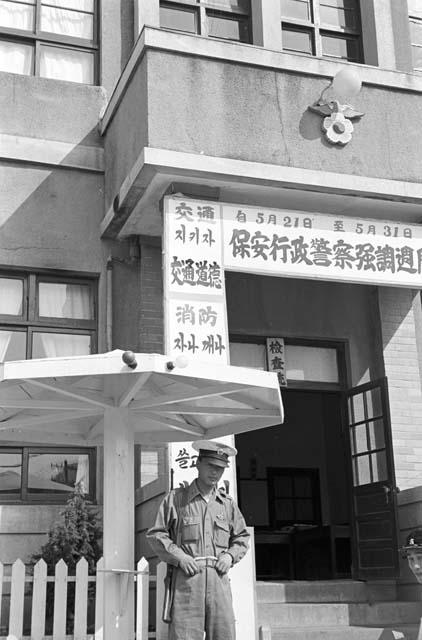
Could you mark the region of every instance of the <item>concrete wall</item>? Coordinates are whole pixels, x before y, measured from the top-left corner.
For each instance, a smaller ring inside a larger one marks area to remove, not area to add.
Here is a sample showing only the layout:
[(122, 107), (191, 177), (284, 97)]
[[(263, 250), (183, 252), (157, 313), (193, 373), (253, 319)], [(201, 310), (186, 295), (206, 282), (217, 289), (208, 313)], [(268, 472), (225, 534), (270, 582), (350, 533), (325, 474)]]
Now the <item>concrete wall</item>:
[(313, 338), (337, 340), (347, 340), (349, 345), (351, 369), (351, 385), (356, 385), (384, 375), (379, 346), (376, 288), (362, 285), (342, 284), (305, 280), (262, 277), (246, 274), (226, 273), (226, 286), (229, 332), (233, 334)]
[[(321, 117), (308, 111), (308, 106), (315, 102), (328, 83), (326, 79), (281, 71), (275, 71), (222, 61), (204, 59), (151, 50), (141, 64), (148, 66), (149, 145), (155, 147), (214, 156), (320, 170), (399, 180), (419, 180), (422, 168), (422, 158), (419, 152), (422, 141), (422, 131), (412, 124), (422, 117), (422, 102), (418, 94), (386, 88), (364, 86), (359, 96), (353, 100), (353, 106), (366, 114), (356, 125), (353, 142), (344, 148), (334, 147), (321, 140)], [(412, 113), (412, 118), (403, 117), (405, 113)]]

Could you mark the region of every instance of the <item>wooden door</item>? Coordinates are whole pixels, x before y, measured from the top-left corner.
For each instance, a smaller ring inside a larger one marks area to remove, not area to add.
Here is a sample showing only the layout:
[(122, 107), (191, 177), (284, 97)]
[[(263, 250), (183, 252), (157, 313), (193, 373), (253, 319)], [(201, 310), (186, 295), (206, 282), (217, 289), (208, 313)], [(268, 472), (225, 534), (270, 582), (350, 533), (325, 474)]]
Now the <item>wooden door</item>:
[(354, 531), (354, 564), (353, 577), (363, 580), (393, 578), (399, 575), (396, 492), (388, 396), (387, 379), (383, 379), (353, 388), (347, 392), (348, 419), (347, 426), (351, 465), (352, 487), (352, 523)]

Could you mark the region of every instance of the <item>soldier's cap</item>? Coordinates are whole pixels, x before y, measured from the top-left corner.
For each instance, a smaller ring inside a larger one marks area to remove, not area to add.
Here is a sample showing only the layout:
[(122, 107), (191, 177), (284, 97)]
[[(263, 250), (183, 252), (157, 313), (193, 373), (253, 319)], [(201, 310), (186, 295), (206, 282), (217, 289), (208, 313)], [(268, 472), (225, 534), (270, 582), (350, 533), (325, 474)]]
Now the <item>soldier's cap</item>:
[(199, 452), (200, 457), (207, 459), (214, 464), (218, 466), (225, 467), (229, 467), (229, 457), (237, 455), (237, 450), (233, 447), (227, 445), (221, 442), (208, 440), (200, 440), (192, 443), (193, 449)]

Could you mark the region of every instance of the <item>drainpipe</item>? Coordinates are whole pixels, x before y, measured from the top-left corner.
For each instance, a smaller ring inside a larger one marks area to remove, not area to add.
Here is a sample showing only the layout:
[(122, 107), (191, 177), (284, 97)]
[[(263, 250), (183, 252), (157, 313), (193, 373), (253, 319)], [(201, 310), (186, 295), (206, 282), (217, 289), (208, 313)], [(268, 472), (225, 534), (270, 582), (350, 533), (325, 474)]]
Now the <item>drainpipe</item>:
[(113, 260), (110, 255), (107, 260), (106, 271), (106, 351), (108, 352), (112, 350), (112, 286), (113, 264)]

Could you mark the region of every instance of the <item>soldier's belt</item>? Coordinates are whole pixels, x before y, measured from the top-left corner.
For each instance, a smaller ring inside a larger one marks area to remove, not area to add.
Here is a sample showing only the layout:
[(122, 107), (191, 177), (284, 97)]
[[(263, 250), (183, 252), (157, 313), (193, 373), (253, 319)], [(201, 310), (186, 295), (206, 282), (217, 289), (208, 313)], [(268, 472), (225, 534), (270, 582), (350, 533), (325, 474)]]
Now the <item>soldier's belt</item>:
[(214, 556), (204, 556), (200, 557), (194, 557), (194, 560), (199, 564), (204, 567), (210, 567), (215, 568), (217, 562), (217, 558)]

